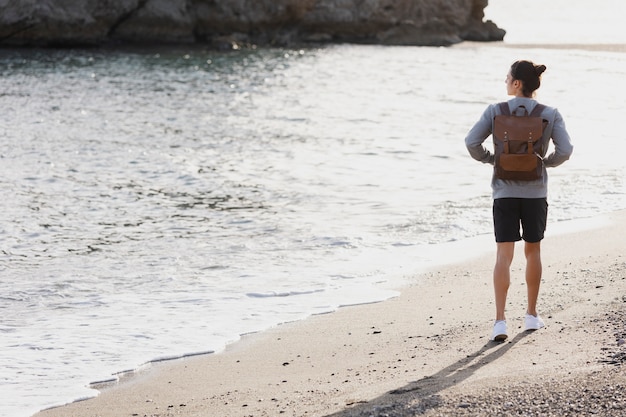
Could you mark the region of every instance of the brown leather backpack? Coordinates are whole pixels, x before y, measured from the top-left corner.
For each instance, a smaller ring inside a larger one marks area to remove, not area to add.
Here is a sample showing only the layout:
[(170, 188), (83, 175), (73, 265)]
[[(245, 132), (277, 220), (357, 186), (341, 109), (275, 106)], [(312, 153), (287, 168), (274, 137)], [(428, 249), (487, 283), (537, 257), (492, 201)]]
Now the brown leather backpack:
[[(519, 106), (511, 115), (507, 101), (498, 104), (502, 114), (494, 116), (493, 129), (493, 138), (495, 154), (495, 174), (497, 178), (508, 180), (529, 181), (541, 178), (543, 171), (542, 153), (544, 144), (541, 137), (549, 121), (539, 117), (545, 106), (538, 103), (529, 115), (524, 106)], [(521, 109), (523, 115), (518, 115)]]

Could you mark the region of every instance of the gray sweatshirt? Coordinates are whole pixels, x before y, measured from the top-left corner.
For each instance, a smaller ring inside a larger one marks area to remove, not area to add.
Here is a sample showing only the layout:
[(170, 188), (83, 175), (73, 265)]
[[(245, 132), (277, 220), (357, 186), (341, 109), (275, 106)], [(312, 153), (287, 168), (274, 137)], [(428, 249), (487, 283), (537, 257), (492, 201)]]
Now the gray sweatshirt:
[[(548, 184), (547, 167), (555, 167), (568, 160), (573, 151), (573, 146), (561, 115), (556, 108), (546, 106), (540, 116), (549, 121), (542, 137), (544, 142), (543, 151), (543, 177), (533, 181), (523, 181), (501, 180), (492, 175), (492, 182), (493, 198), (547, 198)], [(493, 119), (500, 112), (497, 104), (491, 104), (486, 109), (479, 120), (469, 132), (465, 140), (468, 151), (473, 158), (481, 162), (494, 165), (495, 155), (485, 147), (483, 143), (492, 133)], [(514, 97), (508, 101), (511, 114), (522, 104), (530, 114), (537, 103), (533, 98)], [(548, 143), (551, 138), (554, 145), (554, 152), (547, 156)]]

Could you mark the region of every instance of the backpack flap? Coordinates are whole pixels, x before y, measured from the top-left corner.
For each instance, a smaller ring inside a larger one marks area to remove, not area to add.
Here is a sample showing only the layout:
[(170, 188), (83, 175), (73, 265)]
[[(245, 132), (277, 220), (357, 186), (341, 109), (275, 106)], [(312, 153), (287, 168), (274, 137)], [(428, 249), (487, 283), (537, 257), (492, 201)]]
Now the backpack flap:
[(509, 141), (507, 153), (518, 153), (521, 151), (528, 151), (527, 145), (530, 142), (532, 150), (532, 144), (541, 139), (544, 127), (543, 119), (534, 117), (496, 115), (493, 134), (495, 139), (501, 141), (503, 146), (507, 146), (504, 143)]

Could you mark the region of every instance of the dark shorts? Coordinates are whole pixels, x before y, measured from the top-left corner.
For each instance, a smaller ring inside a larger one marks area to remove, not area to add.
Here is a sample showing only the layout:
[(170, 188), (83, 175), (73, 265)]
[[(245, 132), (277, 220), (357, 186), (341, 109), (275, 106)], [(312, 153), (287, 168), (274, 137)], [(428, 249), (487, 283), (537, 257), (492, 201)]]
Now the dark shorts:
[[(528, 242), (533, 243), (543, 240), (547, 221), (548, 204), (546, 198), (533, 199), (513, 198), (503, 198), (494, 200), (493, 209), (493, 217), (496, 242), (514, 242), (523, 239)], [(520, 225), (522, 229), (523, 233), (520, 237)]]

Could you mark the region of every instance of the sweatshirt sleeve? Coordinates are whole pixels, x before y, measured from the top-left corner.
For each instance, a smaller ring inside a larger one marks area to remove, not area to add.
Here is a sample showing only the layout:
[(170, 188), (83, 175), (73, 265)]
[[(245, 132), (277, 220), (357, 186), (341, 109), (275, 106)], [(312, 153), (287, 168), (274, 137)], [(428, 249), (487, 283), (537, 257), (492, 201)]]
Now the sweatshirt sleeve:
[(492, 122), (495, 112), (491, 104), (483, 113), (478, 122), (474, 125), (465, 138), (465, 143), (471, 157), (478, 161), (493, 165), (495, 160), (494, 154), (487, 150), (483, 143), (492, 133)]
[(544, 165), (547, 167), (556, 167), (568, 160), (573, 152), (573, 146), (571, 142), (570, 137), (566, 129), (564, 120), (558, 110), (556, 110), (553, 129), (551, 135), (554, 146), (554, 151), (546, 157), (544, 159)]

